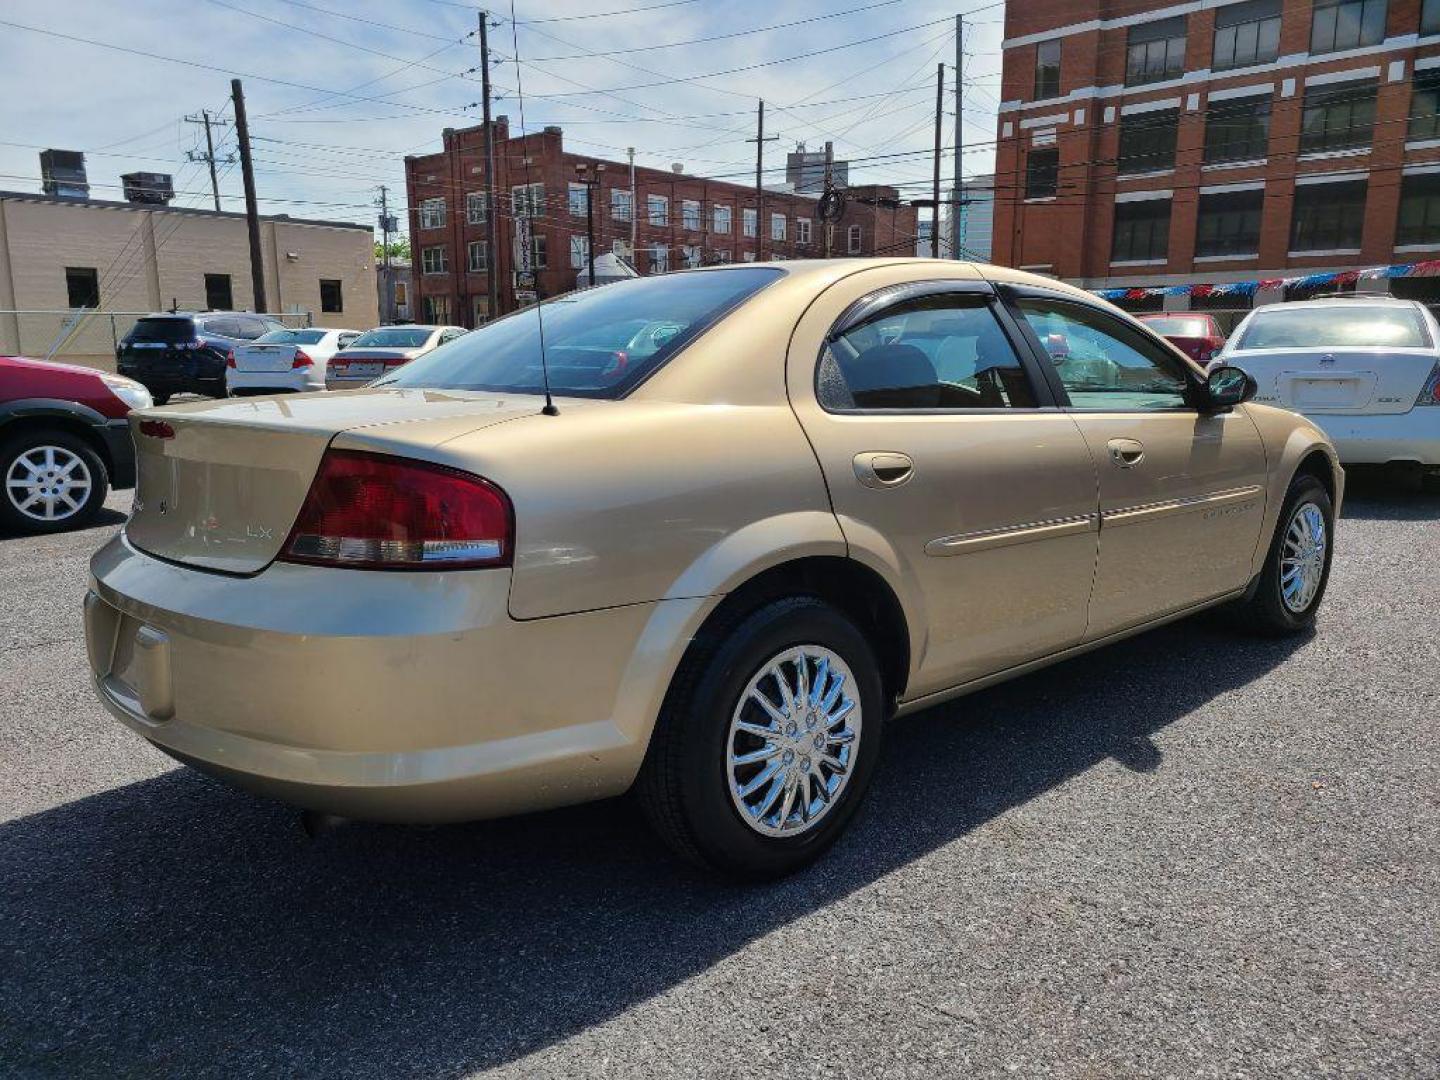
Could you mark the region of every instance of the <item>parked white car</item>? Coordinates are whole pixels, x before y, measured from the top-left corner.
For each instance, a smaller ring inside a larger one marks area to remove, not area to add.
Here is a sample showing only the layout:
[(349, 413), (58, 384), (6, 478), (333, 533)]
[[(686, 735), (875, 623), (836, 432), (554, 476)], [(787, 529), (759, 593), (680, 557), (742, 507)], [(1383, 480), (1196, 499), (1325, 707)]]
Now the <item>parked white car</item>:
[(336, 357), (327, 375), (326, 384), (332, 390), (361, 388), (382, 375), (389, 374), (414, 359), (467, 333), (466, 328), (454, 326), (417, 325), (394, 325), (380, 327), (366, 332)]
[(235, 346), (227, 360), (226, 387), (229, 396), (325, 390), (328, 363), (335, 354), (362, 336), (360, 331), (344, 329), (301, 328), (278, 330), (265, 334), (249, 344)]
[(1304, 415), (1327, 433), (1345, 464), (1392, 465), (1434, 473), (1440, 470), (1440, 325), (1426, 307), (1412, 300), (1345, 298), (1274, 304), (1256, 309), (1239, 324), (1213, 363), (1236, 365), (1251, 374), (1259, 384), (1256, 401), (1285, 407)]

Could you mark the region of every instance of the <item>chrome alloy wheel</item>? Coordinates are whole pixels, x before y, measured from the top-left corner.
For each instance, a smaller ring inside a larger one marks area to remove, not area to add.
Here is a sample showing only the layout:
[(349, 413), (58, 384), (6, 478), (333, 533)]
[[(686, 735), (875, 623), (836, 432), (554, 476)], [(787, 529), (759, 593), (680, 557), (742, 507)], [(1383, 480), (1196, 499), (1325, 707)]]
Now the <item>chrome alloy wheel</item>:
[(792, 836), (811, 830), (832, 809), (850, 779), (862, 730), (862, 710), (853, 673), (837, 653), (818, 645), (792, 646), (763, 664), (749, 681), (733, 713), (727, 739), (727, 768), (731, 798), (743, 819), (753, 830), (768, 836)]
[(60, 446), (45, 445), (31, 448), (14, 459), (5, 475), (5, 494), (19, 512), (32, 520), (44, 522), (62, 521), (79, 512), (89, 499), (93, 484), (91, 473), (84, 460), (72, 451)]
[(1286, 529), (1280, 567), (1280, 585), (1283, 603), (1291, 613), (1300, 614), (1306, 611), (1316, 596), (1323, 580), (1328, 539), (1324, 514), (1314, 502), (1306, 502), (1297, 507)]

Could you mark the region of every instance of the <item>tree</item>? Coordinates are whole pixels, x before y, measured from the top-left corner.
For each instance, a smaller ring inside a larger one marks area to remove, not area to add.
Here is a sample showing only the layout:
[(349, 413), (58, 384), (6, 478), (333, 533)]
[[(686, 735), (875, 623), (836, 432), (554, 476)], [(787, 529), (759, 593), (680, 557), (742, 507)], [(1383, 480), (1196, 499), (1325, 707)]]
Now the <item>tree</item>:
[[(398, 236), (391, 240), (388, 246), (388, 252), (391, 260), (409, 261), (411, 257), (411, 249), (408, 237)], [(375, 258), (377, 262), (383, 261), (386, 253), (386, 245), (377, 240), (374, 245)]]

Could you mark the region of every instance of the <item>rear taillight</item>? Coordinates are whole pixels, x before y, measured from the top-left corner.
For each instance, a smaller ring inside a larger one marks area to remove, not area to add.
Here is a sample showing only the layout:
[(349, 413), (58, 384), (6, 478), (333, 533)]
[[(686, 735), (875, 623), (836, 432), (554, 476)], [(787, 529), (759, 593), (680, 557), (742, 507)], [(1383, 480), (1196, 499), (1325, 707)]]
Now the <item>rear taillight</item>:
[(497, 486), (472, 474), (425, 462), (359, 451), (331, 450), (326, 452), (280, 558), (284, 561), (367, 569), (452, 569), (511, 565), (513, 540), (513, 516), (509, 500)]
[(139, 432), (144, 436), (160, 439), (169, 439), (175, 437), (175, 432), (172, 426), (168, 422), (147, 419), (139, 422)]
[(1415, 406), (1433, 406), (1440, 405), (1440, 362), (1436, 362), (1432, 370), (1415, 401)]
[(385, 368), (400, 366), (405, 364), (409, 361), (408, 357), (399, 356), (401, 357), (387, 357), (382, 359), (382, 363)]
[(227, 351), (226, 358), (226, 366), (229, 368), (236, 368), (236, 361), (233, 349)]
[(313, 366), (313, 360), (302, 350), (297, 348), (292, 363), (292, 369), (296, 369)]

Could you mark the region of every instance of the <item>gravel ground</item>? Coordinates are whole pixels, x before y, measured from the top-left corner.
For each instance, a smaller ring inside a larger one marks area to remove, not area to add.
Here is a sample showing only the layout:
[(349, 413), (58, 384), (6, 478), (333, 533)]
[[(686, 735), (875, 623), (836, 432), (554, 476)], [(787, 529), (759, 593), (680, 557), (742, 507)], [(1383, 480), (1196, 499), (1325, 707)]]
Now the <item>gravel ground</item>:
[(181, 769), (110, 720), (89, 694), (79, 619), (86, 558), (121, 521), (47, 540), (0, 538), (0, 1075), (30, 1076), (519, 1076), (1054, 1076), (1440, 1076), (1440, 498), (1356, 484), (1342, 524), (1330, 593), (1315, 635), (1279, 642), (1239, 638), (1212, 616), (1190, 620), (895, 724), (866, 810), (834, 853), (809, 873), (758, 890), (721, 886), (669, 861), (625, 801), (507, 821), (426, 830), (356, 825), (307, 841), (292, 813)]

